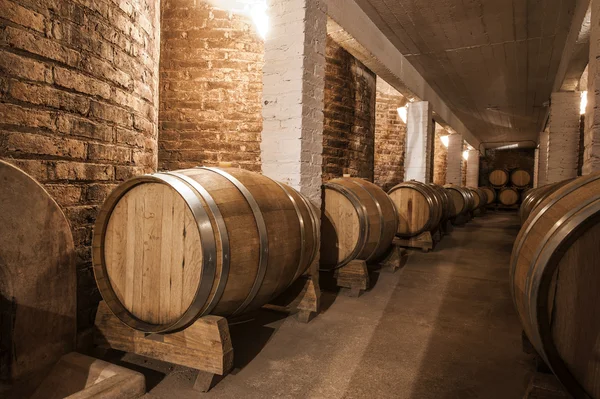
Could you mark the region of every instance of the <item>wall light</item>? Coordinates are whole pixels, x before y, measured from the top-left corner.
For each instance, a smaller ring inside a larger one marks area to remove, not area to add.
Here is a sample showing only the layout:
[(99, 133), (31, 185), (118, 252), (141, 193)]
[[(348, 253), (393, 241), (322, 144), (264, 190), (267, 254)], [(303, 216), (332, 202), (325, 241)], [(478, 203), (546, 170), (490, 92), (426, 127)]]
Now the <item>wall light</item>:
[(406, 107), (401, 107), (397, 108), (397, 111), (400, 118), (406, 125), (407, 121), (407, 117), (408, 105), (404, 106)]
[(463, 154), (463, 159), (466, 161), (468, 161), (469, 156), (469, 152), (468, 150), (464, 150), (462, 156)]
[(580, 114), (583, 115), (586, 113), (587, 103), (587, 91), (583, 91), (582, 93), (581, 91), (580, 111)]
[(267, 12), (267, 5), (265, 1), (262, 1), (252, 6), (250, 11), (250, 15), (260, 36), (261, 36), (263, 40), (266, 39), (266, 36), (269, 30), (269, 18)]
[(441, 136), (440, 139), (443, 145), (447, 148), (448, 148), (449, 144), (449, 136), (447, 135), (443, 136)]

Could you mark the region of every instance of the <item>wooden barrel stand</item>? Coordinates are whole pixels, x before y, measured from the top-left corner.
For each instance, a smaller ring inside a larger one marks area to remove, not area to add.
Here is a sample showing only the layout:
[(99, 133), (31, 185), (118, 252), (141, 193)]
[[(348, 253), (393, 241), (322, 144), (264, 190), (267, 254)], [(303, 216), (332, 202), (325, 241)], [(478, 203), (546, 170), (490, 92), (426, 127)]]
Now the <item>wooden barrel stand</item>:
[(233, 368), (233, 353), (227, 320), (268, 305), (296, 312), (300, 321), (307, 321), (319, 310), (319, 285), (310, 269), (316, 267), (320, 229), (318, 213), (313, 205), (296, 190), (261, 175), (240, 169), (196, 168), (136, 177), (122, 184), (109, 196), (96, 221), (93, 244), (93, 264), (96, 281), (104, 300), (99, 309), (95, 322), (95, 341), (98, 346), (129, 352), (193, 368), (200, 371), (195, 389), (207, 391), (217, 376), (226, 374)]
[[(394, 259), (392, 244), (397, 227), (397, 221), (394, 205), (383, 190), (369, 181), (344, 175), (344, 177), (331, 180), (323, 185), (324, 195), (322, 214), (322, 231), (320, 269), (324, 288), (341, 289), (341, 292), (353, 297), (357, 297), (370, 287), (369, 268), (378, 267), (383, 260), (389, 265)], [(401, 257), (397, 261), (400, 268)]]

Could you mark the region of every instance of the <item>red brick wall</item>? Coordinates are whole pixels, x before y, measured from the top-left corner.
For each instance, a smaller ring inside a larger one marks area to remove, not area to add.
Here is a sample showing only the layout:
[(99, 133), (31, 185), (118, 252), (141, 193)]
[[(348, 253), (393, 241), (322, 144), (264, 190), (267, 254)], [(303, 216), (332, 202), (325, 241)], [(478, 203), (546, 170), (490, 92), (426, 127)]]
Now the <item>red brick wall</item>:
[(99, 208), (110, 191), (121, 181), (133, 175), (154, 171), (156, 167), (156, 144), (158, 56), (158, 0), (121, 1), (27, 0), (0, 0), (0, 136), (0, 157), (18, 166), (42, 183), (63, 209), (71, 223), (77, 252), (78, 294), (78, 322), (80, 329), (89, 326), (99, 297), (91, 268), (91, 241), (93, 224)]
[(404, 163), (406, 132), (406, 125), (400, 118), (397, 109), (406, 105), (407, 99), (382, 79), (377, 78), (376, 106), (375, 142), (374, 175), (374, 182), (386, 191), (404, 180)]
[(326, 50), (326, 68), (324, 101), (325, 105), (324, 114), (323, 153), (323, 181), (349, 174), (373, 181), (374, 173), (375, 106), (376, 98), (376, 79), (375, 74), (342, 48), (328, 36)]
[(177, 0), (163, 0), (161, 4), (162, 20), (161, 33), (159, 139), (159, 169), (170, 170), (205, 165), (212, 165), (225, 161), (256, 171), (260, 171), (260, 135), (262, 128), (262, 69), (264, 54), (264, 44), (255, 32), (250, 20), (212, 7), (201, 1)]
[(442, 185), (446, 184), (447, 161), (448, 151), (442, 142), (440, 137), (447, 135), (446, 131), (442, 129), (437, 129), (434, 140), (434, 159), (433, 178), (433, 182), (436, 184)]

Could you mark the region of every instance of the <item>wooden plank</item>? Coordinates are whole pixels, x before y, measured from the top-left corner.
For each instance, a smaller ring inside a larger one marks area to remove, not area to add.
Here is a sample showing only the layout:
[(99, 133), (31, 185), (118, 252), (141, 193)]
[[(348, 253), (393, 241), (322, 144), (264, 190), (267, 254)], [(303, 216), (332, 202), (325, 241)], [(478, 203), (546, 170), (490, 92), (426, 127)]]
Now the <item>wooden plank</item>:
[(423, 250), (425, 252), (432, 250), (434, 246), (434, 244), (431, 232), (425, 232), (415, 237), (407, 238), (397, 238), (395, 242), (400, 246), (407, 248), (415, 248)]
[(95, 341), (98, 346), (137, 354), (177, 364), (220, 375), (226, 374), (233, 368), (233, 350), (227, 320), (218, 316), (206, 316), (199, 319), (185, 330), (170, 334), (146, 334), (128, 327), (118, 320), (110, 311), (104, 302), (101, 302), (97, 313), (95, 327)]
[(128, 399), (138, 398), (146, 393), (145, 376), (138, 372), (78, 353), (73, 352), (63, 356), (37, 389), (30, 399), (60, 399), (64, 398), (75, 399)]
[(358, 297), (364, 291), (368, 289), (370, 281), (369, 280), (368, 270), (366, 262), (362, 260), (354, 260), (333, 272), (334, 278), (338, 287), (342, 287), (342, 292), (352, 297)]
[(59, 206), (39, 183), (19, 169), (0, 160), (0, 353), (0, 380), (16, 381), (22, 378), (31, 381), (31, 374), (42, 372), (50, 367), (64, 355), (75, 349), (76, 333), (76, 279), (74, 243), (69, 223)]

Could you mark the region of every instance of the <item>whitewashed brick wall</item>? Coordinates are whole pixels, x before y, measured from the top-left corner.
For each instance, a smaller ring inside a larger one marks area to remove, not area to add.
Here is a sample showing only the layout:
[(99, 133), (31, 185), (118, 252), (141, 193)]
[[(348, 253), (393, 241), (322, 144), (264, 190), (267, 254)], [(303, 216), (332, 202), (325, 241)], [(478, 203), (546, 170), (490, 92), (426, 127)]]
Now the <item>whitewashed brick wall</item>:
[(580, 92), (556, 92), (551, 95), (550, 117), (548, 127), (549, 132), (548, 137), (546, 175), (546, 183), (554, 183), (577, 176), (578, 158), (579, 151), (580, 101)]
[(449, 139), (447, 165), (447, 171), (446, 182), (449, 184), (462, 185), (462, 162), (463, 140), (462, 135), (458, 134), (450, 134)]
[(536, 148), (534, 152), (534, 161), (533, 182), (533, 187), (535, 188), (539, 187), (539, 148)]
[(467, 169), (467, 187), (479, 187), (479, 161), (480, 155), (478, 150), (468, 150)]
[(586, 175), (600, 170), (600, 80), (598, 76), (600, 72), (600, 0), (591, 0), (591, 25), (588, 73), (587, 100), (588, 100), (585, 121), (584, 150), (584, 155), (582, 173)]
[(548, 153), (548, 137), (549, 135), (547, 130), (545, 130), (539, 134), (539, 150), (538, 173), (538, 182), (539, 186), (547, 185), (547, 175)]
[(432, 125), (432, 107), (428, 101), (410, 103), (408, 107), (407, 118), (406, 152), (405, 161), (405, 180), (415, 180), (428, 183), (431, 182), (431, 158), (433, 151), (432, 146), (432, 136), (433, 132)]
[(325, 50), (327, 30), (327, 17), (324, 3), (320, 0), (268, 0), (270, 27), (265, 44), (265, 63), (263, 71), (263, 127), (261, 147), (262, 173), (272, 178), (290, 185), (309, 197), (319, 207), (321, 200), (322, 151), (323, 139), (323, 108), (325, 65)]

